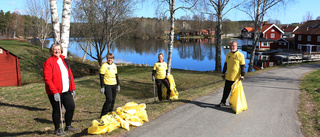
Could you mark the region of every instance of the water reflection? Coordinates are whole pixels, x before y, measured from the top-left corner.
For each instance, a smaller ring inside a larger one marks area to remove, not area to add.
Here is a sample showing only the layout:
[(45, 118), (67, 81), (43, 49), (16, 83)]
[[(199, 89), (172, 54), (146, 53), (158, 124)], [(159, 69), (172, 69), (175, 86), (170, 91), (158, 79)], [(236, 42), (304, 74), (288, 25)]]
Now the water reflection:
[[(172, 68), (189, 70), (204, 71), (210, 71), (215, 70), (215, 59), (216, 53), (215, 38), (211, 39), (188, 39), (178, 40), (174, 41), (174, 46), (172, 54)], [(157, 56), (159, 52), (163, 53), (165, 57), (165, 61), (167, 62), (168, 43), (162, 40), (118, 40), (111, 49), (111, 51), (115, 56), (115, 63), (123, 63), (146, 64), (152, 66), (158, 61)], [(245, 41), (238, 39), (222, 39), (222, 45), (221, 49), (222, 67), (223, 67), (226, 55), (230, 50), (223, 47), (228, 46), (230, 41), (234, 40), (238, 42), (238, 45), (242, 45)], [(82, 58), (85, 53), (76, 46), (80, 44), (75, 40), (70, 38), (70, 42), (68, 51), (72, 54)], [(53, 43), (53, 39), (47, 39), (46, 43), (46, 47), (49, 47)], [(241, 47), (239, 47), (239, 51), (243, 53), (247, 57), (247, 52), (241, 50)], [(246, 65), (248, 69), (249, 60), (246, 58)], [(89, 56), (85, 57), (90, 60), (94, 60)]]

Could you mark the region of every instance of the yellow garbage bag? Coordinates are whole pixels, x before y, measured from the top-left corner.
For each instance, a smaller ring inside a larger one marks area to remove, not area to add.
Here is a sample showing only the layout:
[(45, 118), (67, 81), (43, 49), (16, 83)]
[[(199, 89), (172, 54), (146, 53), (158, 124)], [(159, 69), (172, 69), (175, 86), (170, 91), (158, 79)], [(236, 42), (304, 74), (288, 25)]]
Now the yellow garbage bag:
[(136, 126), (140, 126), (143, 125), (144, 121), (148, 122), (148, 118), (147, 113), (145, 109), (146, 108), (146, 104), (142, 103), (143, 104), (138, 104), (134, 102), (128, 102), (130, 103), (126, 103), (123, 107), (118, 107), (115, 112), (111, 112), (101, 117), (100, 122), (96, 121), (98, 120), (93, 120), (92, 122), (92, 126), (88, 128), (88, 133), (91, 134), (104, 134), (108, 132), (110, 132), (120, 127), (130, 130), (130, 125)]
[[(170, 95), (170, 99), (174, 100), (178, 99), (179, 94), (176, 88), (175, 82), (173, 76), (170, 74), (168, 77), (168, 78), (170, 85), (171, 92)], [(162, 95), (163, 99), (166, 99), (167, 90), (165, 86), (162, 90)]]
[(237, 114), (243, 111), (243, 110), (247, 110), (248, 109), (247, 104), (246, 97), (245, 99), (245, 94), (243, 89), (242, 82), (241, 80), (236, 80), (238, 81), (235, 81), (231, 88), (231, 94), (229, 100), (230, 105), (233, 111)]
[(140, 104), (139, 104), (132, 102), (128, 102), (130, 103), (126, 103), (123, 107), (118, 107), (117, 110), (116, 110), (119, 115), (119, 116), (132, 125), (136, 126), (140, 126), (143, 124), (143, 120), (144, 121), (148, 122), (148, 118), (146, 110), (145, 111), (146, 105), (144, 103)]
[(88, 128), (88, 133), (91, 134), (105, 134), (106, 132), (110, 132), (117, 128), (121, 126), (120, 123), (120, 118), (115, 112), (111, 112), (101, 117), (100, 122), (96, 121), (98, 120), (93, 120), (92, 122), (92, 126)]

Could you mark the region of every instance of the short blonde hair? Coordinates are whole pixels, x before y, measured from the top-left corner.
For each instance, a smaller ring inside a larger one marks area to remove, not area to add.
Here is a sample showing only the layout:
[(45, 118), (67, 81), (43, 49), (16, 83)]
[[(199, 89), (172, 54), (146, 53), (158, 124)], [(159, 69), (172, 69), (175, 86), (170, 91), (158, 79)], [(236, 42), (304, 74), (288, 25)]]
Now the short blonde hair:
[(109, 58), (114, 59), (114, 55), (112, 53), (108, 53), (107, 56), (107, 60)]
[(164, 57), (164, 54), (160, 52), (158, 55), (158, 56), (161, 55)]
[(59, 46), (60, 46), (61, 52), (62, 54), (63, 52), (63, 48), (61, 44), (57, 44), (53, 43), (50, 48), (49, 50), (51, 54), (53, 54), (54, 48), (54, 47)]
[(234, 44), (237, 46), (237, 42), (235, 41), (231, 41), (230, 44), (230, 46)]

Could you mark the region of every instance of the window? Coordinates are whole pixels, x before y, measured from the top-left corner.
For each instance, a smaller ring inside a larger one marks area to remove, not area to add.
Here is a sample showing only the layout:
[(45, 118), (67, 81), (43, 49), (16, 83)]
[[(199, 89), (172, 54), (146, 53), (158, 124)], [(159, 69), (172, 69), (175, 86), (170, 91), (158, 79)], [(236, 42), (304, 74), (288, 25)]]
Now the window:
[(301, 49), (302, 45), (300, 44), (298, 44), (298, 49)]
[(320, 42), (320, 36), (317, 36), (317, 42)]
[(263, 42), (262, 45), (263, 46), (265, 47), (269, 47), (269, 43), (267, 42)]
[(272, 28), (271, 32), (275, 32), (274, 28), (273, 30)]
[(302, 37), (301, 35), (298, 35), (298, 41), (301, 41)]
[(253, 43), (252, 39), (251, 41), (250, 39), (248, 42), (248, 45), (252, 45)]
[(307, 36), (307, 41), (311, 41), (311, 36)]
[(273, 33), (271, 33), (271, 38), (275, 38), (275, 34)]
[(320, 50), (320, 46), (317, 46), (317, 52), (319, 52)]

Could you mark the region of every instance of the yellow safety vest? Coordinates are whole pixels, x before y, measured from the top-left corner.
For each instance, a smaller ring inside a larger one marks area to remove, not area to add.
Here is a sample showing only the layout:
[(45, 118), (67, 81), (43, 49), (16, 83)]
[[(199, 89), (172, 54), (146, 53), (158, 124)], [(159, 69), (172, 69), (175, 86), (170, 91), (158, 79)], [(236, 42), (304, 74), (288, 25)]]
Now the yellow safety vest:
[(116, 85), (117, 83), (116, 79), (117, 69), (116, 65), (113, 63), (111, 64), (105, 63), (101, 66), (100, 70), (100, 74), (103, 74), (104, 76), (104, 84), (109, 85)]
[(240, 79), (241, 73), (240, 65), (245, 65), (245, 61), (244, 56), (241, 52), (238, 51), (234, 53), (231, 52), (227, 53), (226, 57), (226, 61), (225, 61), (227, 64), (227, 72), (225, 76), (225, 79), (231, 81), (236, 81), (239, 77)]

